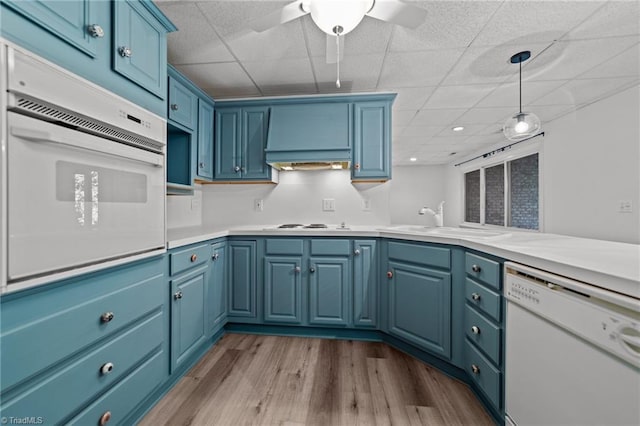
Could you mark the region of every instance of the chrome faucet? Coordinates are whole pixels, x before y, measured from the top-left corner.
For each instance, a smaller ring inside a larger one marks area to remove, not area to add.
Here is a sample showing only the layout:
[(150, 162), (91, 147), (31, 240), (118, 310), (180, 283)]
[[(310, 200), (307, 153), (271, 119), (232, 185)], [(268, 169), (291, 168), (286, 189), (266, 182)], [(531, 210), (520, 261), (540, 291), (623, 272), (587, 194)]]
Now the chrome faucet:
[(419, 215), (424, 215), (428, 213), (434, 216), (436, 222), (436, 226), (438, 227), (442, 227), (443, 225), (444, 217), (443, 219), (444, 214), (443, 207), (445, 201), (441, 201), (439, 204), (437, 213), (432, 209), (426, 206), (420, 209), (418, 212)]

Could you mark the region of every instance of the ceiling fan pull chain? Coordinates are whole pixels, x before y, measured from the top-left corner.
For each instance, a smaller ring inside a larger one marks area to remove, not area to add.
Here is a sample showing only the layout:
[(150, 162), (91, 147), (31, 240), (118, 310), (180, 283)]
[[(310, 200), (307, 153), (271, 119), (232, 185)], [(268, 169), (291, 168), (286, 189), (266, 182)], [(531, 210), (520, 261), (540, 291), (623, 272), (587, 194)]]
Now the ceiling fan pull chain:
[(339, 88), (341, 87), (340, 78), (340, 45), (339, 40), (340, 34), (338, 33), (336, 34), (337, 54), (337, 62), (336, 60), (337, 66), (337, 74), (336, 87)]

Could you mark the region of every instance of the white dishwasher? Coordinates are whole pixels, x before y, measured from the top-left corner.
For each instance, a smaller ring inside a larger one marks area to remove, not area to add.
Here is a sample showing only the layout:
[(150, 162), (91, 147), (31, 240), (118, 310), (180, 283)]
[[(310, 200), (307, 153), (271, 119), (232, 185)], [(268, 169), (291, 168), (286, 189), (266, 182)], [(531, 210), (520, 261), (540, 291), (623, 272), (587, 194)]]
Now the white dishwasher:
[(511, 262), (506, 262), (504, 295), (506, 299), (505, 402), (506, 424), (523, 425), (640, 425), (640, 303), (638, 299)]

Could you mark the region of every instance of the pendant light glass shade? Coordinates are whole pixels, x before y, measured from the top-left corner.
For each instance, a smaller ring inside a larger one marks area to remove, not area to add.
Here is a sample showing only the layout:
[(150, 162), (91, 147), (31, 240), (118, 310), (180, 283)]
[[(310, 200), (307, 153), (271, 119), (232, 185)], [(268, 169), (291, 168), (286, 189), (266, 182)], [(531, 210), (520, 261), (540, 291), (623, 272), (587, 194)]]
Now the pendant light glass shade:
[(535, 135), (539, 133), (541, 129), (541, 124), (540, 120), (535, 114), (522, 111), (522, 63), (530, 58), (530, 51), (525, 51), (515, 54), (510, 58), (510, 62), (514, 64), (519, 64), (519, 100), (520, 107), (519, 112), (507, 119), (503, 127), (503, 133), (508, 140), (513, 141), (519, 141)]
[(539, 118), (535, 114), (526, 112), (520, 112), (515, 114), (506, 121), (503, 127), (503, 133), (508, 140), (515, 141), (521, 140), (535, 135), (541, 131), (541, 123)]

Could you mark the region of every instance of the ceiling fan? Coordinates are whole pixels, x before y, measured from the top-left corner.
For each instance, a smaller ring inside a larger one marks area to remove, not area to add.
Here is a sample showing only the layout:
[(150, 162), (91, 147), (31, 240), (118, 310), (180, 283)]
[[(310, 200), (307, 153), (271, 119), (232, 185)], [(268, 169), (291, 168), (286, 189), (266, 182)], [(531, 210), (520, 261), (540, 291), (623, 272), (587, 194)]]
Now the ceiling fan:
[(362, 20), (366, 16), (410, 28), (415, 28), (425, 21), (427, 10), (410, 5), (398, 0), (297, 0), (286, 5), (281, 9), (254, 20), (249, 25), (255, 32), (261, 32), (309, 14), (316, 25), (327, 34), (327, 63), (338, 63), (338, 78), (335, 86), (340, 87), (339, 74), (339, 63), (343, 56), (343, 36), (352, 31)]

